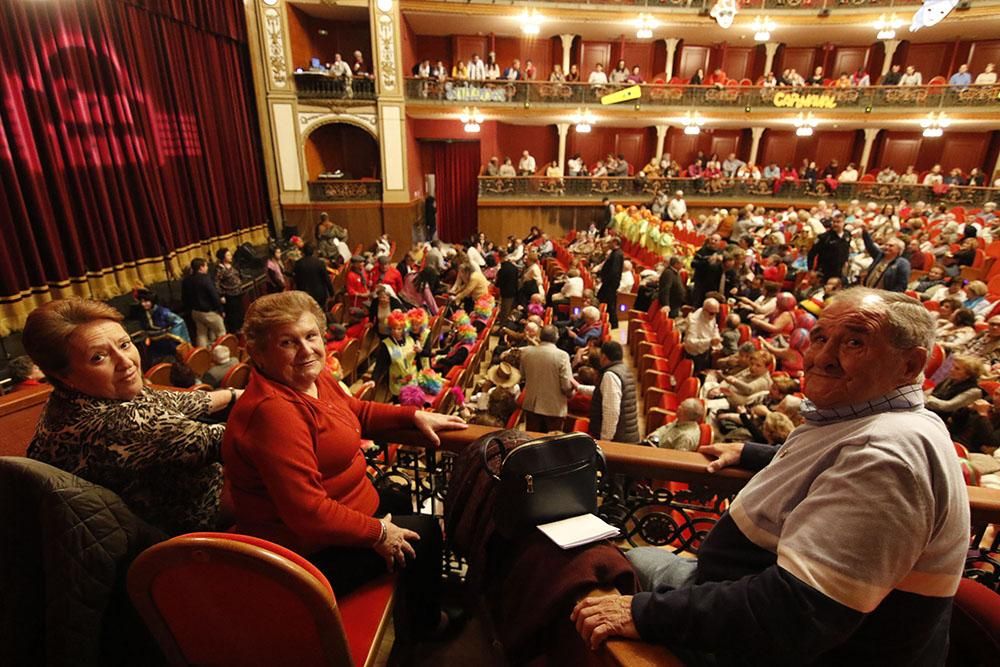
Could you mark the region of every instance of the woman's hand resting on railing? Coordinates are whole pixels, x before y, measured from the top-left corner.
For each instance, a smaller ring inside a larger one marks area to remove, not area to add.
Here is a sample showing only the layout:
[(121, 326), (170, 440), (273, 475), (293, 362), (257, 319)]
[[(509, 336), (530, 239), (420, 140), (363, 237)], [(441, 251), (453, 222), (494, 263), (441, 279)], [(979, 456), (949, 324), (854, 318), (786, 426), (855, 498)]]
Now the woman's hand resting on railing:
[(739, 465), (744, 445), (741, 441), (732, 443), (722, 443), (703, 446), (699, 447), (697, 451), (705, 456), (716, 457), (715, 460), (711, 461), (706, 468), (707, 472), (712, 473), (716, 472), (726, 467)]

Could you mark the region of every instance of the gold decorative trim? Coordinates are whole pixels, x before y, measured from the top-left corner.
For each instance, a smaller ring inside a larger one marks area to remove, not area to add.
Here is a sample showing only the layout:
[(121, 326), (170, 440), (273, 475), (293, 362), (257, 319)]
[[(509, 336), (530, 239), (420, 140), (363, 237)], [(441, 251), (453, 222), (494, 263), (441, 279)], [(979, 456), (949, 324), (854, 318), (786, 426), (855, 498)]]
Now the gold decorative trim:
[(263, 10), (264, 28), (267, 41), (267, 55), (269, 72), (272, 85), (277, 88), (287, 88), (288, 80), (287, 63), (285, 53), (284, 36), (281, 13), (273, 7), (268, 7)]

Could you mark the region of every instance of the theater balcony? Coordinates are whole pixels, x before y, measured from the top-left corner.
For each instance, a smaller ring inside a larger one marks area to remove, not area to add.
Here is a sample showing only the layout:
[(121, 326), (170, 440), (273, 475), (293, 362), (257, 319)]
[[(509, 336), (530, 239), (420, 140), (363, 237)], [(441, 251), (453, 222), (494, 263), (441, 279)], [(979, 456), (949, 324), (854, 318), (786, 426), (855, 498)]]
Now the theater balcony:
[(896, 203), (902, 200), (965, 206), (980, 206), (1000, 195), (996, 188), (960, 187), (935, 188), (916, 185), (883, 184), (872, 181), (839, 184), (834, 190), (821, 180), (814, 183), (802, 180), (777, 185), (765, 180), (667, 178), (603, 177), (569, 177), (565, 178), (525, 177), (507, 178), (479, 176), (479, 200), (507, 201), (570, 200), (600, 200), (606, 196), (622, 203), (648, 203), (652, 197), (661, 192), (683, 191), (686, 200), (691, 203), (744, 205), (748, 200), (782, 206), (818, 198), (848, 202), (855, 199), (866, 202)]

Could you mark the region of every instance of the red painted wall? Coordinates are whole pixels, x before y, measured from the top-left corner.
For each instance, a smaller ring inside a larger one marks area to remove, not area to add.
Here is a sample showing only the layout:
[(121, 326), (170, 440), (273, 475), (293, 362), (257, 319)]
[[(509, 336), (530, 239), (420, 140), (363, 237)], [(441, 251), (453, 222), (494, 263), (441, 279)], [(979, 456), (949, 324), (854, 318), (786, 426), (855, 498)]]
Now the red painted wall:
[(741, 80), (744, 78), (751, 78), (753, 74), (756, 54), (756, 49), (753, 47), (734, 47), (730, 46), (725, 49), (725, 53), (719, 56), (721, 63), (721, 67), (726, 74), (731, 79)]
[(783, 47), (780, 48), (775, 60), (774, 68), (776, 75), (780, 75), (783, 70), (791, 68), (795, 69), (805, 78), (810, 76), (815, 66), (822, 63), (817, 63), (816, 54), (816, 49), (809, 47)]
[(835, 158), (841, 166), (845, 166), (859, 157), (856, 132), (817, 132), (811, 137), (798, 137), (793, 130), (766, 130), (760, 144), (758, 162), (763, 166), (775, 161), (780, 166), (790, 163), (797, 169), (803, 159), (815, 160), (821, 169)]
[(523, 126), (497, 122), (497, 154), (501, 161), (506, 157), (511, 157), (515, 169), (523, 151), (528, 150), (535, 159), (537, 167), (540, 171), (547, 162), (558, 159), (558, 131), (554, 125), (536, 126)]
[(871, 48), (867, 46), (842, 46), (837, 48), (831, 57), (829, 71), (827, 75), (831, 78), (836, 78), (842, 73), (852, 74), (859, 68), (866, 68)]
[(678, 50), (680, 53), (677, 66), (674, 71), (674, 75), (685, 79), (689, 79), (696, 73), (698, 69), (704, 69), (706, 76), (710, 73), (709, 65), (710, 47), (694, 45), (682, 44)]
[(404, 14), (401, 18), (401, 44), (402, 56), (404, 60), (403, 65), (403, 70), (404, 76), (408, 76), (411, 70), (412, 65), (419, 61), (417, 46), (417, 37), (410, 26)]
[[(288, 21), (293, 67), (308, 68), (312, 57), (318, 57), (324, 62), (332, 61), (335, 53), (340, 52), (344, 61), (353, 62), (352, 54), (354, 50), (361, 50), (366, 62), (371, 63), (371, 42), (368, 22), (348, 22), (329, 20), (312, 17), (289, 4)], [(320, 35), (319, 30), (326, 30), (328, 35)]]
[(976, 76), (983, 71), (987, 63), (1000, 64), (1000, 40), (992, 40), (988, 41), (981, 41), (971, 45), (971, 54), (969, 59), (970, 65), (970, 69)]
[(987, 168), (986, 172), (993, 166), (985, 164), (991, 141), (991, 133), (961, 132), (946, 130), (944, 136), (938, 139), (924, 138), (920, 132), (907, 132), (893, 131), (881, 133), (874, 148), (872, 165), (883, 166), (887, 164), (900, 171), (910, 164), (914, 164), (917, 170), (922, 172), (928, 170), (935, 164), (940, 163), (946, 171), (956, 167), (966, 171), (974, 167)]
[(379, 178), (380, 170), (379, 166), (380, 162), (378, 144), (372, 136), (360, 128), (351, 125), (338, 123), (325, 125), (313, 131), (305, 141), (304, 149), (309, 180), (316, 180), (320, 173), (341, 170), (345, 173), (345, 177), (356, 179), (365, 178)]
[[(750, 146), (748, 137), (740, 130), (704, 130), (698, 135), (684, 135), (682, 128), (669, 128), (664, 144), (664, 154), (669, 153), (672, 159), (677, 161), (681, 166), (685, 168), (694, 161), (699, 150), (707, 156), (717, 153), (720, 160), (724, 160), (730, 152), (734, 152), (742, 159), (747, 159)], [(655, 142), (652, 147), (655, 151)]]
[(583, 134), (577, 133), (571, 126), (567, 139), (567, 158), (579, 153), (586, 164), (593, 166), (598, 160), (602, 160), (609, 154), (623, 154), (629, 163), (640, 168), (655, 154), (656, 141), (655, 128), (614, 128), (594, 126), (591, 133)]

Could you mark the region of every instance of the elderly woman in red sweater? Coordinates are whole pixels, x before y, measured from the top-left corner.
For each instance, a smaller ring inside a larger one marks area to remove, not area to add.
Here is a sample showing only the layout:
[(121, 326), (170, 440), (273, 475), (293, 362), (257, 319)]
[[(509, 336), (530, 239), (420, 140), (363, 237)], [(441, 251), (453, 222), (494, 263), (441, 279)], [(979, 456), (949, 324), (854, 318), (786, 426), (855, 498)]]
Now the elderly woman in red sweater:
[(224, 472), (231, 485), (239, 531), (277, 542), (306, 556), (326, 574), (336, 594), (343, 595), (389, 571), (401, 569), (402, 606), (396, 618), (417, 635), (430, 635), (448, 624), (440, 605), (441, 537), (437, 521), (426, 515), (394, 516), (388, 512), (410, 512), (409, 500), (378, 492), (366, 476), (366, 463), (360, 448), (362, 438), (389, 437), (400, 429), (417, 429), (436, 445), (436, 432), (466, 427), (460, 418), (353, 399), (324, 368), (324, 314), (305, 292), (291, 291), (261, 297), (249, 308), (243, 329), (254, 368), (243, 398), (231, 415), (223, 442)]

